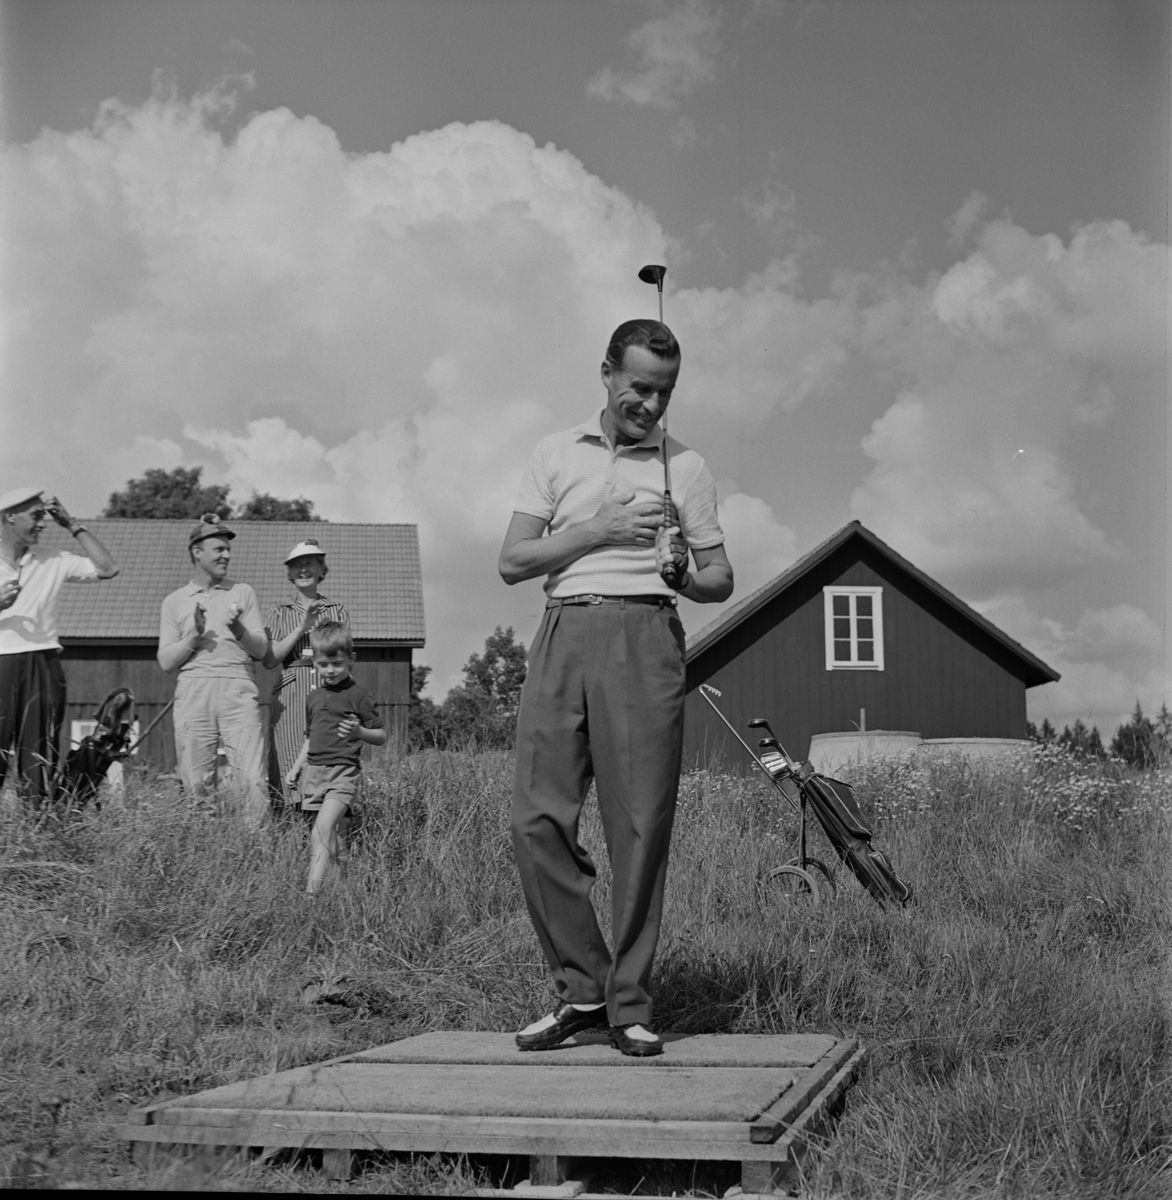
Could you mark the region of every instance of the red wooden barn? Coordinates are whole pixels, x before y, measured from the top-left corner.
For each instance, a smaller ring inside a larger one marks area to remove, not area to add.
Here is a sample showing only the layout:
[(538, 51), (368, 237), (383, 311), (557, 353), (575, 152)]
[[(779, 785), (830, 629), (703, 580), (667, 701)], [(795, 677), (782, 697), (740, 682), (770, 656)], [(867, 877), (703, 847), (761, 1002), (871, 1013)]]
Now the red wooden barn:
[(688, 640), (685, 763), (741, 762), (745, 756), (696, 690), (704, 682), (722, 691), (721, 708), (739, 730), (752, 717), (766, 717), (792, 756), (806, 758), (813, 735), (867, 729), (916, 731), (925, 739), (1026, 737), (1026, 689), (1060, 678), (1056, 672), (855, 520)]
[[(424, 619), (418, 533), (414, 525), (236, 521), (229, 577), (250, 584), (256, 591), (263, 616), (274, 602), (294, 596), (283, 561), (289, 550), (309, 535), (320, 541), (330, 569), (321, 593), (347, 606), (358, 655), (354, 677), (373, 694), (393, 735), (390, 744), (402, 748), (406, 739), (412, 650), (424, 646)], [(87, 519), (85, 523), (112, 552), (122, 571), (114, 580), (62, 588), (59, 615), (68, 703), (65, 738), (87, 732), (96, 707), (113, 688), (124, 685), (134, 690), (141, 728), (145, 728), (173, 697), (175, 678), (161, 671), (156, 661), (160, 606), (165, 595), (189, 581), (191, 568), (186, 546), (191, 520)], [(173, 729), (169, 713), (144, 742), (140, 753), (160, 769), (172, 769), (175, 763)], [(257, 663), (255, 669), (265, 716), (275, 674)], [(42, 535), (43, 545), (76, 549), (67, 532), (54, 525)]]

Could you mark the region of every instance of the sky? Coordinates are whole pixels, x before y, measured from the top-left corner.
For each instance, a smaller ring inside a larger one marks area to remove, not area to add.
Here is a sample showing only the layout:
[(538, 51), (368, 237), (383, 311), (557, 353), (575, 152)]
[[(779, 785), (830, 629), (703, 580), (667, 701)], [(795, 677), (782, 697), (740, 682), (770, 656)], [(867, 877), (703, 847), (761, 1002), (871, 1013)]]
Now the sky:
[[(644, 262), (666, 263), (665, 317), (684, 347), (671, 433), (703, 454), (715, 476), (738, 600), (855, 518), (1063, 674), (1027, 695), (1030, 719), (1096, 724), (1109, 735), (1139, 701), (1149, 714), (1171, 699), (1169, 651), (1169, 290), (1170, 6), (1159, 0), (5, 0), (0, 1), (0, 482), (45, 485), (78, 514), (98, 514), (110, 493), (150, 467), (203, 466), (205, 481), (310, 500), (327, 520), (417, 522), (422, 548), (432, 694), (440, 698), (497, 624), (530, 641), (543, 607), (540, 580), (507, 588), (495, 567), (520, 475), (536, 441), (603, 406), (599, 366), (610, 330), (627, 317), (656, 315), (655, 291), (636, 279)], [(694, 633), (721, 610), (682, 602), (684, 625)]]

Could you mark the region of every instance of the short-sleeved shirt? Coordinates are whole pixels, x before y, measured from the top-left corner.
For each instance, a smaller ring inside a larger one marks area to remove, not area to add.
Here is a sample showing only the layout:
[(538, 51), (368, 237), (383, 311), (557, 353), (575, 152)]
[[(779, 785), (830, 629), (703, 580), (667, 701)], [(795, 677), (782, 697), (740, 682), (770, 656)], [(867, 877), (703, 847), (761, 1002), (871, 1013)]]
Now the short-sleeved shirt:
[(306, 703), (306, 735), (309, 741), (308, 762), (315, 765), (359, 764), (363, 743), (357, 739), (344, 739), (339, 737), (338, 728), (341, 721), (349, 715), (357, 715), (363, 728), (384, 729), (384, 723), (371, 694), (349, 677), (342, 684), (332, 685), (324, 684), (310, 693)]
[(21, 587), (14, 604), (0, 612), (0, 655), (61, 649), (57, 628), (57, 608), (61, 587), (68, 582), (94, 582), (100, 579), (98, 569), (88, 557), (65, 551), (32, 546), (22, 556), (15, 569), (0, 560), (0, 583), (16, 581)]
[[(532, 454), (518, 492), (513, 511), (546, 519), (551, 536), (592, 518), (606, 497), (614, 492), (634, 491), (634, 504), (650, 501), (663, 504), (665, 437), (658, 424), (643, 439), (633, 445), (612, 447), (602, 431), (600, 411), (581, 426), (545, 437)], [(594, 549), (548, 575), (544, 590), (552, 599), (584, 594), (615, 595), (675, 595), (658, 573), (654, 547), (606, 545)], [(666, 452), (670, 455), (672, 497), (680, 516), (683, 536), (691, 550), (707, 549), (723, 544), (725, 537), (718, 521), (716, 487), (702, 457), (673, 438), (667, 438)]]
[(240, 622), (247, 631), (264, 636), (264, 628), (256, 596), (251, 586), (225, 578), (205, 590), (197, 582), (191, 582), (166, 596), (161, 607), (159, 644), (161, 649), (181, 641), (185, 631), (191, 628), (196, 602), (205, 609), (206, 629), (192, 654), (178, 669), (178, 675), (252, 678), (252, 657), (231, 630), (227, 613), (234, 602), (241, 607)]

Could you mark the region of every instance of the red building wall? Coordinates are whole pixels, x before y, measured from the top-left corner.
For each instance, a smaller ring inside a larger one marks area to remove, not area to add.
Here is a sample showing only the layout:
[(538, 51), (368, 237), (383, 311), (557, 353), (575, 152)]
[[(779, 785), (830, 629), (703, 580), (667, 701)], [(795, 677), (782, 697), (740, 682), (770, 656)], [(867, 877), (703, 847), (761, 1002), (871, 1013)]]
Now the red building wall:
[[(715, 755), (737, 764), (746, 760), (739, 746), (727, 753), (731, 737), (695, 689), (704, 681), (722, 690), (721, 709), (746, 737), (745, 721), (760, 716), (767, 718), (792, 755), (805, 759), (813, 734), (855, 730), (865, 708), (867, 729), (918, 731), (923, 737), (1024, 737), (1026, 724), (1025, 683), (1009, 650), (912, 576), (858, 538), (851, 540), (688, 664), (685, 727), (685, 763), (707, 762)], [(882, 586), (885, 670), (825, 670), (823, 587), (833, 585)]]

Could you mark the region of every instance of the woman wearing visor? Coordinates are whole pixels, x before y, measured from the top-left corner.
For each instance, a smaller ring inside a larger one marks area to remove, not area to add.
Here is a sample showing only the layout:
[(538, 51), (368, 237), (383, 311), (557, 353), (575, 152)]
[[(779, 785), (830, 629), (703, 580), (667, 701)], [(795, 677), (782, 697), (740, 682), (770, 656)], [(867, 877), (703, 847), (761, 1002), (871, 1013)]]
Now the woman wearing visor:
[(328, 572), (324, 551), (316, 539), (308, 538), (292, 549), (285, 560), (288, 578), (297, 591), (294, 599), (272, 605), (266, 622), (271, 648), (264, 660), (265, 667), (281, 666), (281, 674), (272, 692), (269, 763), (270, 785), (277, 795), (282, 795), (282, 783), (304, 744), (306, 732), (306, 699), (318, 684), (313, 666), (309, 632), (323, 621), (350, 622), (344, 606), (321, 595), (319, 585)]

